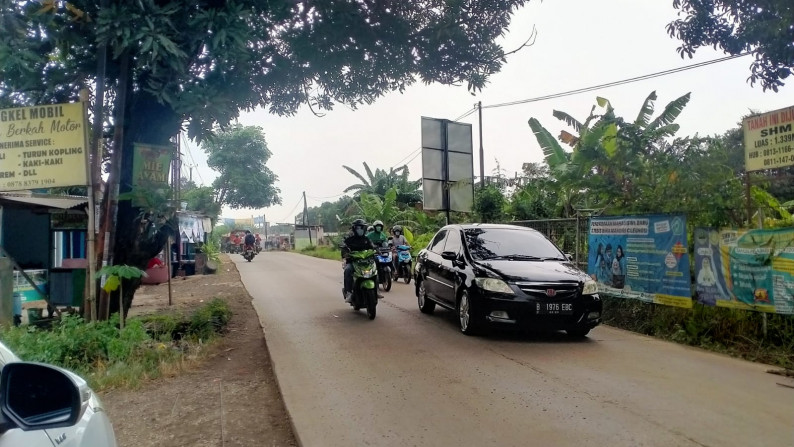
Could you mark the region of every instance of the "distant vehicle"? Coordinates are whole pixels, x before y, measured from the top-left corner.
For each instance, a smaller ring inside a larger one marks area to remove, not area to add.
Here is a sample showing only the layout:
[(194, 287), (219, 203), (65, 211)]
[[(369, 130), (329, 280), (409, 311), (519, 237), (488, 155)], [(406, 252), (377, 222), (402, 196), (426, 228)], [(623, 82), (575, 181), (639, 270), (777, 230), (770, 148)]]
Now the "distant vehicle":
[(461, 331), (468, 335), (477, 333), (487, 326), (499, 325), (525, 329), (564, 330), (572, 337), (585, 337), (591, 329), (601, 323), (602, 302), (597, 292), (597, 285), (586, 273), (579, 270), (560, 249), (538, 231), (518, 226), (489, 224), (472, 224), (468, 225), (449, 225), (438, 231), (427, 247), (418, 253), (415, 271), (416, 293), (420, 310), (429, 315), (437, 305), (457, 311)]
[(21, 362), (6, 346), (0, 343), (0, 424), (0, 447), (113, 447), (117, 445), (112, 425), (98, 398), (82, 378), (64, 369), (40, 363)]

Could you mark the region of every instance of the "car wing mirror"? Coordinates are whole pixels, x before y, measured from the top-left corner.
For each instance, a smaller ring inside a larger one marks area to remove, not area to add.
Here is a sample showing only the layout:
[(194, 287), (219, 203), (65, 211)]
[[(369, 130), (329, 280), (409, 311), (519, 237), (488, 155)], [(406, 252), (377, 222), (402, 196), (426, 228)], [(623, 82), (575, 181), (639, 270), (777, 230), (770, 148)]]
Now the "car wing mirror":
[(441, 257), (446, 260), (454, 261), (458, 258), (457, 253), (450, 251), (446, 251), (442, 252)]
[(48, 429), (73, 426), (78, 422), (82, 414), (82, 401), (79, 384), (65, 371), (45, 364), (24, 362), (13, 362), (5, 365), (0, 376), (0, 411), (19, 428), (24, 431)]
[(572, 254), (570, 253), (565, 253), (565, 257), (566, 257), (568, 261), (573, 262), (574, 260), (574, 258)]

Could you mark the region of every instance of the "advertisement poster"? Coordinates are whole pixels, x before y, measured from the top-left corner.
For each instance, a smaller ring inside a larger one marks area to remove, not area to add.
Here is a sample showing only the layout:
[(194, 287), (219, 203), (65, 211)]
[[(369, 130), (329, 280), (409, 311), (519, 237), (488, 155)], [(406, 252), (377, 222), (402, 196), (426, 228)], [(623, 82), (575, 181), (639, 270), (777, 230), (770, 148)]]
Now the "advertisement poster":
[[(174, 148), (166, 146), (160, 146), (135, 143), (134, 148), (133, 171), (133, 185), (141, 195), (145, 196), (151, 192), (163, 189), (169, 189), (168, 183), (169, 179), (170, 165)], [(147, 205), (147, 200), (143, 197), (139, 197), (133, 202), (137, 206)]]
[(695, 252), (697, 300), (702, 304), (784, 314), (794, 314), (794, 229), (790, 228), (769, 230), (739, 230), (731, 229), (697, 228), (695, 232)]
[(794, 165), (794, 106), (745, 118), (743, 122), (743, 131), (744, 137), (746, 170), (751, 171), (784, 167)]
[(598, 283), (600, 293), (611, 296), (636, 299), (654, 303), (688, 308), (692, 307), (689, 257), (687, 251), (686, 218), (682, 215), (654, 215), (650, 216), (599, 217), (590, 219), (589, 238), (588, 272)]
[(86, 130), (83, 103), (70, 103), (6, 109), (0, 109), (0, 191), (76, 186), (87, 184), (87, 159)]

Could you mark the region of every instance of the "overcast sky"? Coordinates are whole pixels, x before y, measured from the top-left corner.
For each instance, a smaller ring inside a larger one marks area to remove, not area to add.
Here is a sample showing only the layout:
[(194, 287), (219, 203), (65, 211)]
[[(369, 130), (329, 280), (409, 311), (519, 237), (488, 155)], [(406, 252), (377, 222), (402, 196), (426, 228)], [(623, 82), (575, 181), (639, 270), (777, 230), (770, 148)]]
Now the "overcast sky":
[[(305, 190), (311, 207), (336, 198), (357, 180), (341, 167), (346, 164), (363, 173), (363, 162), (384, 169), (403, 164), (407, 156), (412, 177), (421, 177), (421, 158), (412, 155), (420, 146), (420, 116), (454, 119), (471, 109), (479, 99), (486, 105), (536, 97), (611, 82), (726, 56), (710, 48), (701, 49), (693, 59), (681, 59), (676, 50), (680, 43), (668, 36), (664, 27), (677, 16), (671, 0), (536, 0), (517, 12), (502, 45), (508, 52), (526, 40), (535, 25), (538, 35), (534, 45), (511, 56), (502, 70), (481, 93), (473, 96), (463, 87), (415, 84), (403, 94), (393, 93), (355, 111), (341, 105), (319, 119), (305, 107), (294, 117), (276, 117), (261, 110), (241, 115), (240, 124), (262, 126), (273, 155), (267, 165), (278, 175), (283, 205), (261, 210), (223, 210), (223, 217), (248, 217), (265, 214), (269, 222), (290, 222), (303, 206), (295, 207)], [(766, 111), (794, 105), (794, 87), (788, 85), (776, 93), (747, 84), (751, 55), (667, 76), (557, 99), (483, 111), (483, 131), (486, 175), (491, 175), (499, 163), (504, 173), (512, 176), (526, 162), (542, 162), (542, 153), (526, 122), (533, 116), (555, 135), (566, 126), (551, 115), (554, 109), (562, 110), (583, 121), (598, 95), (609, 99), (619, 115), (633, 119), (650, 91), (658, 91), (657, 114), (670, 101), (691, 91), (691, 102), (676, 121), (682, 126), (678, 136), (719, 134), (734, 126), (747, 111)], [(193, 179), (208, 186), (216, 174), (206, 166), (206, 155), (194, 142), (188, 142), (189, 154), (185, 163), (194, 164)], [(478, 148), (476, 113), (461, 121), (474, 124), (475, 152)], [(475, 153), (475, 175), (479, 172), (479, 156)]]

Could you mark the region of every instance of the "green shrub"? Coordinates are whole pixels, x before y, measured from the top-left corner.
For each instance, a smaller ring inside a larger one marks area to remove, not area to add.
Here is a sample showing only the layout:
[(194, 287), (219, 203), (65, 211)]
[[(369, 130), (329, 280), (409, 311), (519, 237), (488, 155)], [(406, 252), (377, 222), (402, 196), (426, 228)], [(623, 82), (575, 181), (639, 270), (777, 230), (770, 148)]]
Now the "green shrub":
[(415, 237), (412, 246), (412, 253), (415, 257), (418, 253), (418, 252), (427, 247), (427, 246), (432, 239), (436, 232), (428, 232)]
[(189, 336), (199, 340), (205, 341), (211, 338), (217, 333), (221, 333), (231, 318), (232, 313), (227, 302), (221, 299), (216, 298), (211, 301), (194, 313), (189, 320), (188, 331)]
[(695, 304), (693, 309), (687, 309), (646, 303), (635, 300), (609, 297), (603, 297), (605, 323), (616, 327), (681, 343), (726, 353), (751, 360), (773, 364), (790, 369), (794, 368), (794, 318), (786, 315), (767, 314), (767, 334), (763, 333), (763, 313)]
[(222, 331), (230, 320), (232, 314), (228, 304), (220, 299), (214, 299), (187, 317), (172, 315), (158, 315), (130, 318), (123, 329), (119, 329), (119, 316), (115, 313), (109, 320), (86, 323), (80, 316), (66, 315), (49, 329), (40, 329), (32, 326), (14, 327), (0, 327), (0, 339), (22, 360), (54, 364), (73, 371), (88, 380), (92, 387), (99, 389), (110, 386), (135, 386), (147, 377), (157, 377), (164, 366), (182, 360), (193, 347), (209, 340)]

